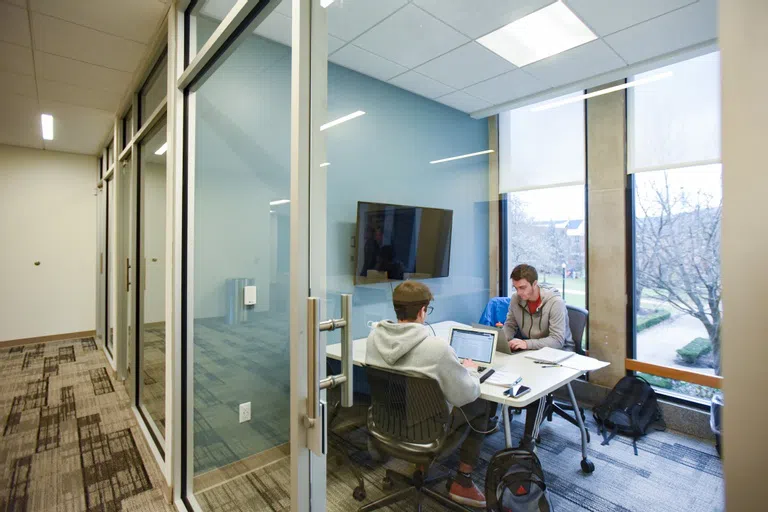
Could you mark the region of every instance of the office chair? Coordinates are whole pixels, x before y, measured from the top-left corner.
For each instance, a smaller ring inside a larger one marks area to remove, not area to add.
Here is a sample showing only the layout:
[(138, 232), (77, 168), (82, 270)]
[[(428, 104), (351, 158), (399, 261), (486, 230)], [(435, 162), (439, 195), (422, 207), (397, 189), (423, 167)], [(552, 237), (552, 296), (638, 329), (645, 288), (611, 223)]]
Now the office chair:
[(404, 374), (391, 370), (386, 370), (368, 366), (367, 371), (371, 392), (371, 405), (369, 409), (367, 423), (373, 446), (379, 452), (414, 464), (416, 468), (413, 475), (409, 477), (387, 469), (384, 481), (384, 490), (392, 490), (396, 482), (408, 486), (360, 508), (361, 512), (378, 510), (408, 498), (416, 498), (416, 510), (421, 511), (424, 498), (429, 498), (448, 510), (467, 512), (471, 510), (454, 502), (447, 497), (433, 490), (428, 486), (448, 480), (448, 476), (427, 478), (430, 466), (438, 459), (451, 454), (466, 437), (469, 431), (469, 425), (461, 431), (449, 433), (451, 415), (437, 380)]
[[(576, 306), (566, 305), (571, 333), (575, 344), (575, 352), (580, 355), (585, 355), (582, 346), (582, 342), (588, 318), (588, 310)], [(573, 411), (573, 406), (569, 403), (562, 403), (554, 400), (554, 394), (549, 394), (546, 399), (543, 417), (545, 417), (551, 422), (553, 418), (553, 414), (556, 414), (572, 424), (578, 427), (578, 420), (566, 411)], [(580, 414), (583, 422), (587, 422), (583, 408), (579, 408), (578, 414)], [(589, 431), (587, 429), (587, 441), (590, 441)], [(540, 436), (536, 441), (540, 443)]]

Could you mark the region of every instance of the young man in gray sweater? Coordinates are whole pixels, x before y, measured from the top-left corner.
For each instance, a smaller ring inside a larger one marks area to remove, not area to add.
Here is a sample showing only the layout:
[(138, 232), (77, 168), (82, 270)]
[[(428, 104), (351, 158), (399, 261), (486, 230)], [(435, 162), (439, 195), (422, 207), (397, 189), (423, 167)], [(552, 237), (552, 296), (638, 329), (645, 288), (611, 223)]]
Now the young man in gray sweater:
[(486, 508), (485, 496), (472, 481), (471, 474), (477, 463), (485, 433), (492, 427), (489, 420), (496, 413), (497, 405), (480, 399), (480, 383), (477, 374), (470, 371), (478, 367), (471, 360), (461, 363), (447, 341), (432, 335), (430, 329), (424, 325), (426, 317), (432, 309), (429, 303), (434, 299), (427, 285), (414, 281), (405, 281), (393, 291), (393, 304), (398, 321), (382, 321), (372, 330), (367, 340), (366, 355), (366, 365), (419, 374), (437, 380), (452, 411), (450, 427), (453, 431), (463, 428), (469, 423), (472, 428), (461, 446), (459, 469), (448, 493), (452, 500), (467, 506)]
[[(569, 326), (566, 305), (559, 293), (554, 289), (544, 288), (539, 285), (537, 271), (532, 265), (520, 264), (513, 269), (510, 277), (516, 292), (511, 296), (509, 312), (504, 324), (498, 323), (496, 327), (503, 327), (505, 333), (512, 351), (549, 347), (574, 352), (574, 343)], [(531, 449), (543, 414), (542, 400), (538, 400), (527, 406), (525, 432), (522, 445)]]

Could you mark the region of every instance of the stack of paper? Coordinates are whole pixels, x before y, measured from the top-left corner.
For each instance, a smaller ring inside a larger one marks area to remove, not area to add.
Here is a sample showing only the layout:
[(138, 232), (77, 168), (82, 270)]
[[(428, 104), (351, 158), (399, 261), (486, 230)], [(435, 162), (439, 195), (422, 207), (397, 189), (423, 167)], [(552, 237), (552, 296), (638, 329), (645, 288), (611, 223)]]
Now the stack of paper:
[(574, 355), (574, 352), (555, 349), (548, 347), (526, 353), (525, 357), (540, 362), (554, 364), (558, 364)]
[(508, 387), (512, 386), (520, 381), (520, 375), (508, 372), (497, 370), (492, 374), (485, 381), (485, 383), (499, 386)]

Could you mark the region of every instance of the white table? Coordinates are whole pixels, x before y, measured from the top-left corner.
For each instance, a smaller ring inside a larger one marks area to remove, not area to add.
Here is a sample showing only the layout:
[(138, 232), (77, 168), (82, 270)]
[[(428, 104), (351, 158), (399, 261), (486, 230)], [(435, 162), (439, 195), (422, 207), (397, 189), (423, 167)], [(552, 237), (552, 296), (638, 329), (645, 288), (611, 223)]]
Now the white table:
[[(525, 352), (513, 354), (496, 353), (493, 368), (522, 376), (522, 383), (532, 390), (522, 397), (515, 399), (504, 395), (505, 387), (486, 383), (481, 384), (481, 398), (502, 405), (502, 413), (505, 432), (505, 440), (507, 447), (512, 447), (509, 407), (522, 408), (538, 400), (539, 404), (539, 415), (543, 414), (543, 402), (547, 395), (564, 386), (568, 389), (571, 401), (574, 407), (582, 438), (582, 457), (586, 462), (586, 452), (587, 436), (570, 383), (589, 371), (607, 366), (609, 363), (601, 362), (591, 358), (575, 355), (574, 365), (582, 368), (572, 368), (567, 366), (553, 367), (544, 367), (525, 356)], [(353, 340), (353, 362), (355, 366), (365, 367), (367, 338)], [(461, 323), (450, 321), (444, 321), (432, 325), (436, 336), (448, 340), (450, 327), (470, 327)], [(326, 354), (328, 358), (341, 360), (341, 345), (335, 344), (326, 346)], [(533, 440), (537, 437), (540, 419), (536, 424), (532, 436)], [(567, 365), (570, 358), (561, 364)], [(586, 366), (590, 370), (583, 370)]]

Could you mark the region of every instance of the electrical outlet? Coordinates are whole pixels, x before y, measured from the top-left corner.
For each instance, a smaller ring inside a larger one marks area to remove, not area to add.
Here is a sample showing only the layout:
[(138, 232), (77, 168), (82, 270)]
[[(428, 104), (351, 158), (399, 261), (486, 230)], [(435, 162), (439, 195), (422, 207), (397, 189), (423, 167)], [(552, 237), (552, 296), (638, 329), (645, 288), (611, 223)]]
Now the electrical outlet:
[(247, 402), (239, 405), (239, 422), (242, 423), (250, 421), (251, 417), (251, 402)]

